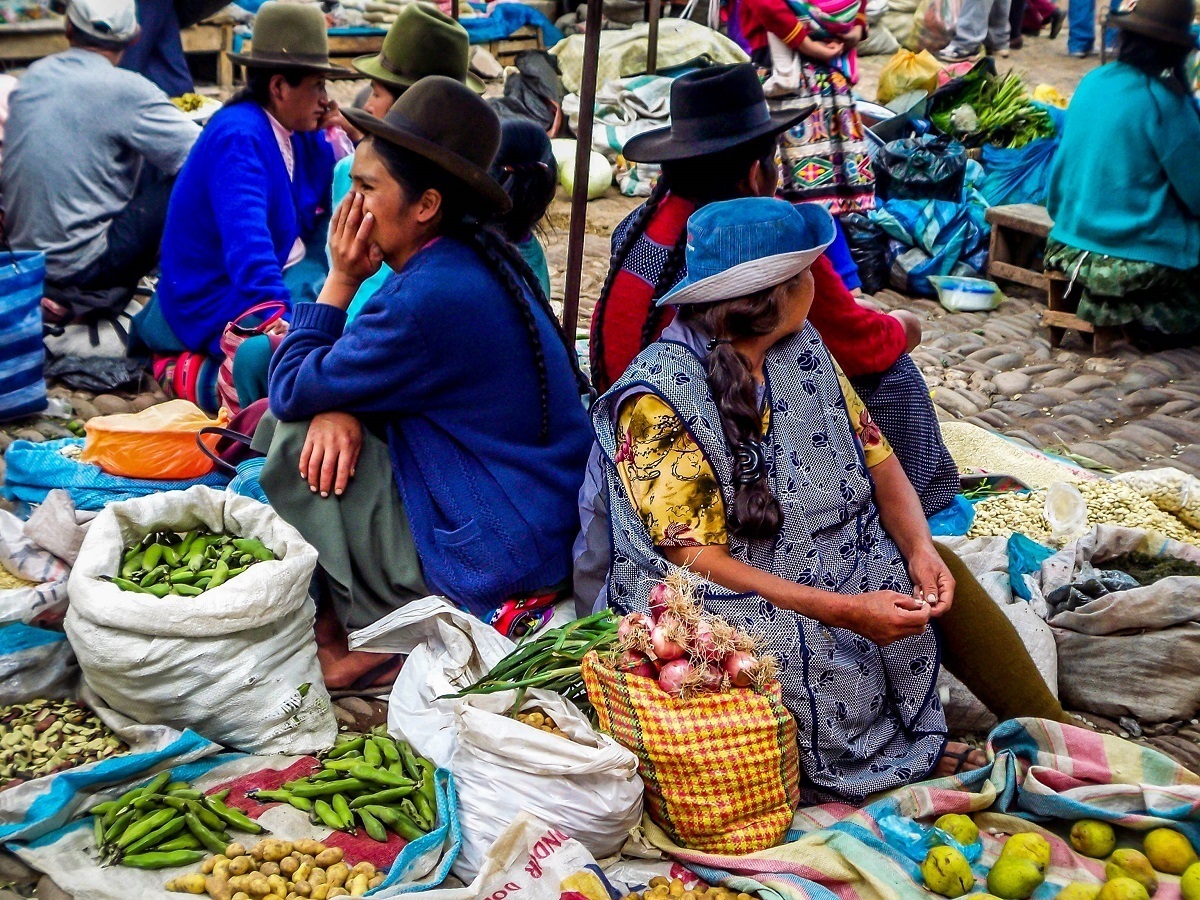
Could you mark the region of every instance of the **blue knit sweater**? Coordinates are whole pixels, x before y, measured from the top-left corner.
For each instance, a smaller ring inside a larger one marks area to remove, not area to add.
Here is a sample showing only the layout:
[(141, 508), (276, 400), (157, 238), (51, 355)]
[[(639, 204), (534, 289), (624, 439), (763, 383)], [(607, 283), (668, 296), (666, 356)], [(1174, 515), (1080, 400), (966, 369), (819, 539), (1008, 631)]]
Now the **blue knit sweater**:
[(257, 303), (291, 299), (283, 280), (283, 267), (297, 238), (310, 238), (318, 215), (327, 206), (334, 163), (334, 154), (323, 132), (293, 133), (294, 175), (291, 181), (266, 112), (254, 102), (240, 102), (221, 109), (203, 131), (178, 177), (171, 196), (163, 239), (158, 299), (167, 322), (180, 341), (191, 350), (219, 354), (219, 341), (226, 324)]
[(387, 433), (396, 482), (408, 516), (427, 585), (479, 614), (514, 594), (562, 582), (571, 572), (571, 545), (579, 526), (577, 499), (592, 439), (565, 348), (549, 318), (535, 305), (534, 312), (548, 370), (551, 438), (538, 442), (541, 403), (532, 350), (522, 315), (491, 270), (470, 246), (444, 237), (426, 246), (399, 272), (391, 276), (348, 327), (343, 311), (325, 304), (297, 304), (290, 332), (272, 360), (269, 389), (271, 410), (283, 421), (301, 420), (332, 409), (355, 413)]

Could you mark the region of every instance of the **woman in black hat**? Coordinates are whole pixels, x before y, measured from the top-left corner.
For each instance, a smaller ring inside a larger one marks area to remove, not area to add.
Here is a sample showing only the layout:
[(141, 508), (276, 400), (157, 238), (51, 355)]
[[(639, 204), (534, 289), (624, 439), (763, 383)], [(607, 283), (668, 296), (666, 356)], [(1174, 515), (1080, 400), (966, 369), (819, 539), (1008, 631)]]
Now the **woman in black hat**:
[[(581, 396), (587, 385), (536, 278), (510, 243), (479, 223), (509, 208), (509, 197), (487, 171), (499, 147), (500, 122), (483, 100), (457, 81), (432, 75), (410, 88), (382, 120), (356, 110), (346, 113), (367, 136), (354, 156), (352, 192), (336, 211), (330, 237), (332, 269), (317, 303), (297, 305), (289, 334), (273, 360), (269, 397), (274, 419), (266, 418), (255, 441), (268, 452), (261, 484), (275, 509), (317, 547), (336, 623), (349, 631), (369, 624), (413, 599), (439, 592), (487, 621), (513, 597), (554, 597), (570, 579), (572, 541), (579, 526), (575, 502), (591, 439)], [(372, 654), (348, 654), (343, 643), (322, 650), (326, 680), (332, 687), (354, 682), (380, 663)], [(385, 262), (396, 272), (347, 327), (345, 311), (359, 286)]]
[(1117, 61), (1090, 72), (1079, 85), (1068, 109), (1062, 139), (1051, 173), (1047, 206), (1055, 224), (1049, 236), (1045, 265), (1068, 275), (1079, 288), (1078, 316), (1099, 326), (1128, 326), (1132, 336), (1152, 345), (1193, 341), (1200, 332), (1200, 168), (1197, 164), (1200, 141), (1200, 117), (1186, 82), (1183, 63), (1196, 44), (1193, 0), (1137, 0), (1109, 19), (1120, 31)]

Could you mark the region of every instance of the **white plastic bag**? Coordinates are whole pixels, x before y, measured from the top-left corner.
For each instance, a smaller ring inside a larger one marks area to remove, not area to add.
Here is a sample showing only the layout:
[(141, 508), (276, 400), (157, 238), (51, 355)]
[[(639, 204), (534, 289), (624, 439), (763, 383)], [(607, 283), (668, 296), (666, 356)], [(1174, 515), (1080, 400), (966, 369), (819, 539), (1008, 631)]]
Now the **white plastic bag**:
[(56, 699), (69, 696), (78, 678), (79, 672), (70, 644), (61, 632), (29, 626), (22, 623), (0, 624), (0, 706), (24, 703), (34, 699)]
[(1080, 536), (1088, 527), (1088, 505), (1078, 488), (1065, 482), (1054, 482), (1047, 490), (1043, 512), (1051, 530), (1051, 538), (1056, 545), (1061, 545), (1067, 541)]
[(615, 853), (641, 818), (643, 788), (634, 755), (594, 729), (576, 707), (549, 692), (530, 690), (525, 706), (541, 706), (568, 734), (585, 743), (571, 742), (531, 728), (505, 716), (515, 698), (511, 692), (458, 699), (438, 699), (472, 684), (516, 646), (475, 618), (456, 609), (441, 598), (431, 597), (411, 604), (351, 636), (350, 648), (410, 654), (392, 690), (389, 705), (388, 731), (409, 741), (417, 752), (452, 772), (458, 787), (463, 846), (453, 871), (467, 882), (482, 870), (488, 849), (522, 811), (528, 811), (575, 839), (599, 858)]
[[(305, 754), (328, 748), (336, 735), (336, 724), (317, 658), (313, 627), (316, 607), (306, 591), (316, 563), (316, 551), (269, 507), (247, 498), (198, 486), (185, 491), (165, 492), (108, 506), (93, 520), (68, 583), (72, 601), (64, 624), (88, 686), (111, 707), (138, 722), (165, 724), (177, 729), (191, 728), (209, 739), (247, 752)], [(149, 533), (168, 529), (182, 532), (201, 527), (210, 531), (259, 538), (278, 559), (259, 563), (224, 584), (197, 597), (165, 599), (124, 591), (101, 579), (117, 572), (125, 547)]]
[[(521, 813), (497, 837), (484, 856), (477, 876), (467, 887), (436, 889), (420, 893), (422, 900), (558, 900), (563, 897), (599, 898), (612, 896), (594, 858), (581, 843), (559, 829), (547, 825), (528, 813)], [(380, 896), (391, 896), (385, 890)]]
[(0, 509), (0, 564), (11, 574), (28, 582), (27, 586), (0, 590), (0, 624), (14, 622), (47, 624), (61, 621), (67, 606), (67, 580), (71, 570), (66, 564), (33, 541), (25, 534), (25, 523), (9, 512)]

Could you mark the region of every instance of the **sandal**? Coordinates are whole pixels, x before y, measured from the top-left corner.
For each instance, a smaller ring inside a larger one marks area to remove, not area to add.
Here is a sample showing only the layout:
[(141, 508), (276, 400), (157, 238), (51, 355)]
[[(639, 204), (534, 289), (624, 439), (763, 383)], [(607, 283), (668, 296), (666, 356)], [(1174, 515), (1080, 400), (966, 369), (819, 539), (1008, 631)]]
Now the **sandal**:
[[(955, 776), (979, 770), (987, 763), (977, 763), (973, 757), (977, 754), (982, 755), (982, 752), (966, 744), (954, 742), (947, 742), (941, 757), (935, 767), (932, 777), (946, 777)], [(944, 771), (946, 762), (953, 761), (953, 769), (948, 772)]]

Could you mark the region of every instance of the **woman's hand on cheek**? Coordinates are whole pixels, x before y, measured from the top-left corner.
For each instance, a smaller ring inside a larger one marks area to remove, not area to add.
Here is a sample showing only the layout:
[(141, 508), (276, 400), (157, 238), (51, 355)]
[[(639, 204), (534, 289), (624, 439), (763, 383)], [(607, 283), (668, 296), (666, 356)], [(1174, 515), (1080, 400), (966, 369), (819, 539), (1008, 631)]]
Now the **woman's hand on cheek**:
[(928, 604), (932, 617), (939, 617), (949, 610), (953, 601), (955, 586), (954, 578), (936, 550), (931, 546), (912, 554), (908, 562), (908, 570), (914, 586), (914, 596)]
[(355, 285), (355, 289), (378, 271), (382, 263), (380, 251), (370, 241), (375, 217), (369, 212), (364, 212), (364, 195), (351, 190), (340, 204), (332, 222), (329, 242), (331, 262), (331, 277), (337, 277), (346, 283)]

